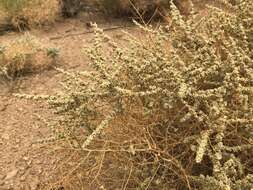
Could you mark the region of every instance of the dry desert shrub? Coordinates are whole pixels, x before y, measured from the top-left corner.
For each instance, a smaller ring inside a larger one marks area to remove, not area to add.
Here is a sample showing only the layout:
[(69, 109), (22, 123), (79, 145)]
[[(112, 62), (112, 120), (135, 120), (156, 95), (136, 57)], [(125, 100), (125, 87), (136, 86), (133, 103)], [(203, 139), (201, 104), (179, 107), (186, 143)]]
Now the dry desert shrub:
[(41, 25), (54, 23), (55, 21), (58, 17), (61, 10), (60, 0), (1, 0), (0, 3), (0, 8), (1, 12), (7, 17), (6, 23), (11, 24), (16, 28), (20, 30), (36, 26), (41, 26)]
[[(57, 117), (56, 123), (48, 123), (56, 132), (54, 139), (65, 143), (63, 148), (67, 151), (71, 150), (81, 157), (75, 168), (64, 173), (63, 179), (70, 179), (82, 175), (82, 180), (95, 189), (106, 189), (111, 190), (120, 189), (157, 190), (184, 189), (205, 190), (251, 190), (253, 186), (253, 75), (252, 45), (253, 2), (249, 0), (237, 0), (233, 7), (233, 12), (225, 12), (219, 8), (209, 7), (207, 16), (196, 22), (195, 15), (191, 15), (187, 21), (184, 20), (175, 5), (171, 3), (172, 13), (172, 21), (170, 25), (156, 29), (149, 27), (144, 27), (136, 23), (143, 31), (143, 39), (137, 38), (129, 33), (125, 33), (128, 43), (123, 48), (119, 46), (99, 28), (94, 24), (95, 34), (93, 47), (86, 50), (91, 60), (92, 71), (80, 71), (74, 73), (60, 70), (66, 77), (63, 83), (63, 91), (53, 96), (16, 95), (20, 97), (41, 101), (46, 100)], [(71, 164), (78, 160), (71, 159), (67, 164)]]
[(57, 49), (44, 47), (40, 41), (36, 37), (26, 34), (18, 39), (16, 39), (9, 43), (0, 47), (0, 75), (10, 78), (13, 78), (28, 72), (40, 71), (41, 70), (50, 67), (56, 61)]
[[(100, 1), (96, 1), (103, 7), (105, 11), (111, 14), (121, 15), (136, 15), (137, 17), (156, 16), (160, 14), (165, 14), (168, 12), (169, 8), (170, 0), (104, 0)], [(174, 2), (179, 9), (180, 9), (182, 13), (188, 14), (190, 11), (192, 4), (191, 0), (174, 0)]]

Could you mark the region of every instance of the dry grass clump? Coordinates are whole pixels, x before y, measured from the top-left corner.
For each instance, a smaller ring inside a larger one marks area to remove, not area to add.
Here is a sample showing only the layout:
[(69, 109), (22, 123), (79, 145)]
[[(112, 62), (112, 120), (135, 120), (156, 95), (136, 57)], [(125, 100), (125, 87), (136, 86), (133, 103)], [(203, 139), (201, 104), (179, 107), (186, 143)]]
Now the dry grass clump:
[[(45, 96), (17, 95), (21, 97), (36, 100), (48, 100), (49, 106), (53, 109), (59, 120), (53, 125), (57, 135), (54, 139), (61, 139), (65, 144), (66, 152), (71, 150), (80, 156), (80, 161), (74, 169), (66, 172), (64, 179), (73, 177), (79, 167), (83, 176), (82, 180), (95, 189), (135, 189), (142, 190), (147, 189), (162, 190), (175, 189), (182, 190), (187, 189), (204, 190), (251, 190), (253, 186), (253, 75), (252, 44), (253, 4), (251, 0), (237, 0), (232, 12), (225, 12), (217, 8), (209, 7), (207, 16), (196, 22), (195, 15), (190, 15), (189, 20), (185, 21), (174, 4), (171, 4), (172, 12), (172, 21), (169, 26), (156, 29), (139, 25), (143, 30), (143, 40), (125, 32), (128, 40), (128, 46), (120, 47), (109, 37), (95, 25), (95, 35), (93, 48), (87, 51), (94, 69), (90, 72), (82, 71), (75, 73), (59, 70), (67, 76), (63, 84), (64, 90), (55, 96)], [(104, 54), (104, 47), (108, 49)]]
[(11, 24), (16, 28), (20, 30), (36, 26), (40, 26), (46, 24), (50, 24), (54, 22), (58, 17), (61, 10), (60, 0), (1, 0), (0, 3), (0, 12), (5, 15), (6, 19), (7, 17), (6, 23)]
[(47, 68), (53, 64), (57, 55), (57, 49), (44, 47), (41, 42), (36, 39), (35, 37), (28, 34), (25, 35), (5, 45), (0, 47), (0, 74), (9, 78), (13, 78), (28, 72), (32, 72), (41, 70)]

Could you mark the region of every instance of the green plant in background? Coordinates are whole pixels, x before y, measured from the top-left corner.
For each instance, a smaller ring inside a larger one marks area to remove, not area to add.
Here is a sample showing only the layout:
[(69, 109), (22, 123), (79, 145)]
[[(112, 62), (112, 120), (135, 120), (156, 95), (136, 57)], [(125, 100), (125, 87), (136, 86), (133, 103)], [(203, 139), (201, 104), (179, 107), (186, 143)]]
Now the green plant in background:
[(208, 7), (208, 14), (200, 20), (196, 20), (196, 15), (190, 15), (188, 20), (184, 20), (175, 5), (171, 4), (172, 25), (155, 29), (137, 24), (142, 30), (142, 39), (125, 32), (129, 43), (122, 48), (94, 24), (95, 36), (92, 49), (86, 50), (91, 60), (92, 71), (81, 71), (74, 73), (60, 70), (66, 77), (63, 83), (63, 91), (53, 96), (16, 95), (22, 98), (38, 100), (46, 100), (59, 119), (55, 127), (73, 151), (81, 152), (82, 162), (87, 161), (84, 165), (85, 169), (85, 178), (88, 182), (92, 181), (100, 188), (102, 183), (106, 189), (128, 188), (137, 189), (158, 189), (237, 190), (251, 190), (253, 186), (253, 141), (251, 136), (253, 129), (253, 82), (252, 37), (253, 2), (249, 0), (237, 0), (230, 13), (214, 7)]
[(60, 50), (56, 48), (47, 48), (47, 56), (52, 57), (50, 58), (55, 58), (59, 56)]

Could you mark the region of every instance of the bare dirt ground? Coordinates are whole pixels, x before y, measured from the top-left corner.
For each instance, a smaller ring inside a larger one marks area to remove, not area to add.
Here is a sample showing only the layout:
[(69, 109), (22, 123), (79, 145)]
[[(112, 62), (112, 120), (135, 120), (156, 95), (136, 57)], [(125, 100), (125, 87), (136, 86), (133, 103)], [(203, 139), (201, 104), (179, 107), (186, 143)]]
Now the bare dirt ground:
[[(60, 87), (59, 82), (63, 76), (53, 69), (20, 78), (14, 81), (0, 81), (0, 190), (25, 190), (48, 189), (54, 189), (44, 185), (49, 181), (57, 181), (60, 172), (56, 167), (62, 161), (68, 159), (68, 155), (64, 154), (64, 152), (56, 154), (52, 145), (40, 143), (37, 141), (48, 138), (52, 135), (51, 129), (47, 127), (39, 117), (41, 116), (48, 119), (52, 118), (53, 114), (46, 109), (46, 105), (39, 104), (35, 102), (21, 100), (13, 96), (13, 93), (42, 94), (54, 94)], [(53, 40), (49, 39), (53, 37), (80, 33), (91, 30), (87, 26), (87, 22), (96, 21), (96, 17), (92, 15), (82, 15), (77, 18), (65, 20), (46, 30), (33, 30), (29, 32), (40, 39), (45, 43), (50, 43), (51, 45), (60, 49), (60, 59), (58, 66), (64, 69), (88, 69), (88, 60), (81, 51), (84, 46), (89, 45), (92, 38), (92, 33), (71, 36)], [(122, 25), (122, 21), (111, 21), (99, 18), (99, 27), (106, 28)], [(11, 32), (0, 37), (0, 43), (9, 41), (23, 34)], [(107, 32), (111, 35), (119, 38), (122, 29), (118, 29)], [(65, 188), (59, 187), (58, 190), (62, 190)], [(82, 189), (91, 189), (89, 188), (82, 187)], [(79, 189), (74, 186), (73, 189)]]

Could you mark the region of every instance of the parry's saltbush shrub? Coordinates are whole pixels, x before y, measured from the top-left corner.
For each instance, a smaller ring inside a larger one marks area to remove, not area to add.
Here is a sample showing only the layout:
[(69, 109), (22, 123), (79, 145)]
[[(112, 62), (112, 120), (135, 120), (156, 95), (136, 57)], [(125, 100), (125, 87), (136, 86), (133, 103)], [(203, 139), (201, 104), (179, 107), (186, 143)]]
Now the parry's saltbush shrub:
[(17, 95), (21, 97), (38, 100), (46, 100), (59, 118), (54, 127), (58, 130), (56, 138), (65, 139), (74, 151), (80, 152), (82, 170), (88, 182), (97, 185), (97, 189), (153, 189), (166, 190), (170, 189), (251, 190), (253, 186), (253, 73), (252, 46), (253, 2), (249, 0), (237, 0), (232, 7), (233, 11), (225, 12), (217, 8), (209, 7), (207, 16), (197, 21), (192, 14), (187, 21), (183, 19), (175, 5), (171, 4), (172, 12), (172, 21), (170, 25), (156, 29), (139, 25), (143, 32), (141, 39), (127, 33), (128, 45), (123, 48), (117, 45), (111, 38), (107, 36), (95, 25), (95, 35), (93, 47), (87, 51), (93, 68), (91, 72), (82, 71), (74, 73), (60, 70), (65, 75), (66, 79), (63, 84), (65, 90), (54, 96), (41, 96)]

